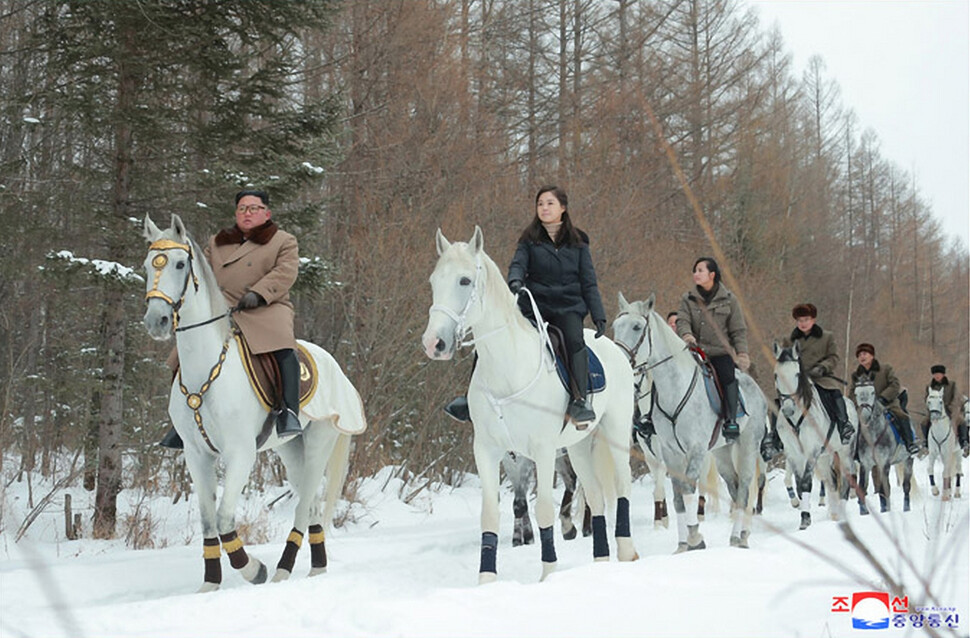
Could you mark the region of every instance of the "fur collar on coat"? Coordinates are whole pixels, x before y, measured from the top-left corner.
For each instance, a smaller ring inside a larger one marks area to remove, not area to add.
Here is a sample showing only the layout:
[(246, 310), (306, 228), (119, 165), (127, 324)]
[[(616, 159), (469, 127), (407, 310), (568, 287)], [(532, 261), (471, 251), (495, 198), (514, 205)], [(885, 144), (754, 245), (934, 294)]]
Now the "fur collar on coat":
[(221, 246), (233, 244), (241, 244), (245, 241), (251, 241), (257, 244), (264, 245), (271, 240), (278, 230), (278, 228), (272, 220), (269, 220), (262, 225), (252, 230), (248, 238), (244, 236), (242, 230), (235, 225), (220, 230), (215, 239), (216, 246)]

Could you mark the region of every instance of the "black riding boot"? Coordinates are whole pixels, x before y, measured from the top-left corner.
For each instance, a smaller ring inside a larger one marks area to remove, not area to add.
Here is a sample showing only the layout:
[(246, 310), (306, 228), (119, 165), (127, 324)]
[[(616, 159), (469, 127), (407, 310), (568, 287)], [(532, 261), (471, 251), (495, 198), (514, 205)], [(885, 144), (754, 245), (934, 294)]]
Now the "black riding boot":
[(652, 436), (656, 434), (655, 426), (652, 420), (652, 414), (649, 412), (645, 414), (640, 414), (639, 408), (636, 408), (633, 421), (633, 426), (634, 434), (642, 437), (649, 447)]
[(839, 391), (834, 394), (834, 399), (833, 403), (836, 411), (836, 423), (842, 444), (848, 444), (851, 440), (855, 430), (849, 421), (846, 409), (844, 397)]
[(588, 384), (588, 354), (585, 348), (572, 354), (571, 370), (577, 393), (572, 398), (567, 409), (567, 413), (575, 423), (576, 427), (581, 430), (586, 428), (590, 422), (594, 421), (596, 417), (594, 412), (585, 397)]
[(471, 421), (467, 398), (464, 394), (455, 398), (442, 409), (453, 419), (460, 422), (469, 422)]
[(968, 434), (968, 426), (966, 423), (962, 423), (957, 426), (958, 441), (961, 448), (963, 456), (966, 458), (970, 453), (970, 434)]
[(172, 449), (184, 449), (184, 443), (174, 427), (171, 427), (159, 443), (160, 446)]
[(924, 419), (920, 424), (920, 432), (922, 437), (922, 441), (921, 445), (923, 452), (928, 452), (928, 436), (930, 424), (928, 419)]
[(278, 437), (286, 437), (301, 434), (302, 428), (299, 419), (300, 366), (295, 350), (291, 349), (284, 349), (273, 352), (279, 366), (282, 386), (283, 404), (276, 414), (276, 429)]
[(738, 438), (740, 431), (737, 421), (737, 415), (739, 399), (738, 394), (739, 390), (737, 381), (733, 381), (724, 387), (724, 408), (725, 418), (722, 427), (722, 434), (728, 442), (733, 442)]
[[(771, 461), (771, 459), (782, 451), (783, 447), (777, 432), (777, 405), (775, 410), (769, 410), (769, 428), (763, 440), (762, 440), (760, 449), (762, 457), (766, 463)], [(778, 403), (776, 398), (776, 404)]]
[(910, 456), (917, 456), (920, 452), (920, 447), (914, 440), (910, 419), (907, 416), (901, 419), (897, 419), (899, 422), (898, 428), (900, 436), (901, 437)]

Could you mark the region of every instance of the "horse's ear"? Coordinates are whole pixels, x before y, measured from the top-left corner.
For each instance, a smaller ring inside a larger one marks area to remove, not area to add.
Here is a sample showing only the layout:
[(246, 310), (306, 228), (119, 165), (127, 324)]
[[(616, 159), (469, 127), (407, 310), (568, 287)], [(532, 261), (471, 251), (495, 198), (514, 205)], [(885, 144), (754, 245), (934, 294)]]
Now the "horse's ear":
[(641, 313), (645, 315), (653, 311), (655, 307), (656, 297), (656, 293), (651, 293), (648, 299), (644, 302), (644, 306), (645, 312)]
[(439, 227), (436, 232), (436, 238), (435, 236), (437, 252), (439, 256), (449, 248), (451, 244), (445, 237)]
[(185, 228), (184, 224), (181, 219), (177, 214), (173, 214), (172, 217), (171, 228), (174, 229), (176, 233), (180, 240), (184, 242), (187, 237), (187, 232)]
[(146, 214), (143, 226), (143, 237), (149, 242), (153, 242), (161, 235), (161, 231), (151, 219), (149, 214)]
[(483, 234), (479, 226), (475, 225), (475, 230), (469, 244), (472, 248), (475, 253), (482, 252), (484, 242), (483, 238)]
[(630, 305), (623, 294), (622, 291), (618, 291), (618, 306), (620, 312), (629, 312)]
[(780, 356), (782, 351), (782, 347), (776, 339), (772, 345), (774, 358), (777, 360)]
[(793, 344), (791, 350), (792, 348), (793, 357), (797, 359), (801, 358), (800, 357), (800, 348), (799, 341), (795, 340)]

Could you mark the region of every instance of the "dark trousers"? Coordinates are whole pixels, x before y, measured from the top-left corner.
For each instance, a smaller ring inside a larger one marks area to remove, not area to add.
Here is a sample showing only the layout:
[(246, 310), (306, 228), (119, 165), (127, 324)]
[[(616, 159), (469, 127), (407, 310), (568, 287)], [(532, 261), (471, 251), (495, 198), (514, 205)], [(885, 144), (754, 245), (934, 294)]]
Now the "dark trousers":
[(552, 325), (556, 326), (563, 334), (565, 348), (571, 359), (570, 371), (571, 375), (571, 394), (573, 399), (585, 399), (588, 370), (588, 358), (583, 333), (583, 323), (584, 317), (576, 313), (569, 313), (555, 314), (551, 313), (544, 314), (545, 319)]
[(730, 355), (709, 356), (710, 362), (715, 371), (722, 393), (723, 400), (722, 405), (722, 416), (729, 422), (735, 422), (738, 404), (738, 387), (735, 375), (735, 365), (733, 359)]

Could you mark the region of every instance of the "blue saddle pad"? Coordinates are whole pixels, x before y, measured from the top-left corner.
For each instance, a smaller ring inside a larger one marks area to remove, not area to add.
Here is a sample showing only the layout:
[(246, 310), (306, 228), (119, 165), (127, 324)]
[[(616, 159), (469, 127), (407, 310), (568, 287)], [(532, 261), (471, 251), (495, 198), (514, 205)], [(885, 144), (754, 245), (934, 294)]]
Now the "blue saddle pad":
[[(899, 432), (899, 426), (896, 419), (891, 412), (887, 411), (885, 413), (885, 417), (895, 437), (896, 443), (903, 443), (903, 440)], [(911, 427), (911, 436), (915, 440), (915, 430)]]
[[(705, 388), (710, 405), (715, 414), (721, 415), (721, 400), (717, 390), (717, 386), (714, 378), (707, 368), (702, 366), (703, 377)], [(736, 417), (741, 417), (747, 414), (745, 409), (743, 397), (739, 387), (738, 406)]]
[[(588, 368), (588, 373), (587, 394), (591, 394), (600, 392), (605, 389), (606, 383), (604, 370), (601, 362), (592, 350), (587, 345), (586, 349), (589, 363)], [(563, 359), (557, 354), (556, 359), (556, 365), (559, 377), (568, 394), (569, 391), (569, 376)]]

